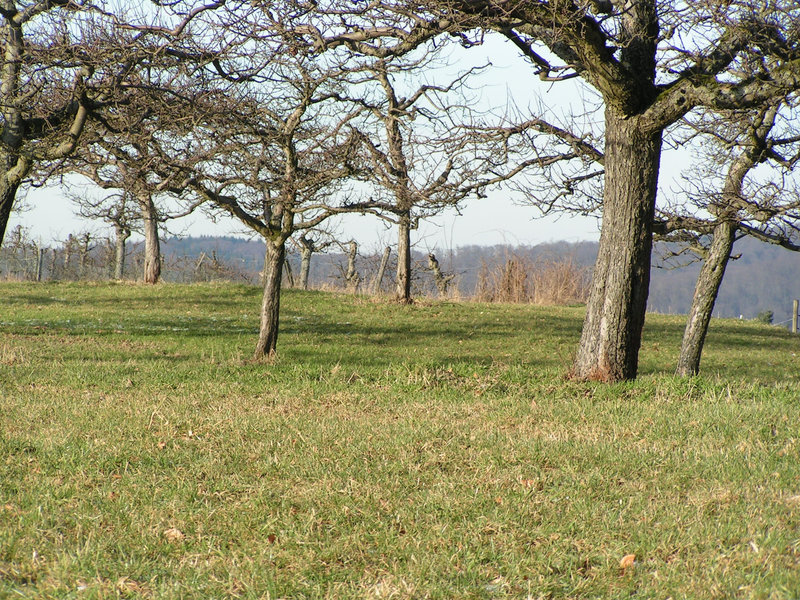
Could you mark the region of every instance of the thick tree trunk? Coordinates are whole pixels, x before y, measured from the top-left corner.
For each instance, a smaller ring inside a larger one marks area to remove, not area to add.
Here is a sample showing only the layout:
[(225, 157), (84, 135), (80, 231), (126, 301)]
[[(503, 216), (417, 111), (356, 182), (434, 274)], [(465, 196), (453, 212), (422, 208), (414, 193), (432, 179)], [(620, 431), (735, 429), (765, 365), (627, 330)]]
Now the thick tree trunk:
[(398, 251), (396, 277), (396, 299), (403, 304), (408, 304), (412, 302), (411, 293), (411, 270), (410, 215), (407, 213), (400, 217), (398, 224)]
[(144, 255), (143, 280), (145, 284), (156, 284), (159, 280), (161, 272), (161, 260), (160, 243), (158, 227), (159, 225), (157, 213), (155, 206), (150, 195), (145, 193), (139, 197), (139, 203), (143, 224), (145, 242)]
[(258, 360), (274, 355), (276, 351), (279, 326), (279, 316), (281, 283), (285, 254), (285, 240), (274, 242), (268, 239), (266, 243), (266, 249), (264, 267), (264, 290), (262, 299), (260, 328), (259, 337), (254, 358)]
[(711, 245), (702, 267), (696, 283), (693, 299), (682, 342), (676, 373), (682, 376), (696, 375), (699, 371), (702, 350), (715, 303), (732, 250), (737, 229), (734, 223), (726, 221), (715, 226)]
[(605, 181), (603, 215), (600, 241), (580, 344), (573, 367), (572, 376), (579, 379), (613, 381), (635, 378), (649, 286), (653, 219), (660, 159), (661, 132), (654, 135), (643, 134), (639, 119), (633, 117), (626, 119), (618, 117), (611, 109), (606, 109)]
[(126, 241), (130, 236), (130, 232), (120, 227), (116, 228), (114, 271), (114, 280), (120, 280), (124, 277), (124, 272), (126, 253)]
[(0, 246), (1, 248), (10, 217), (14, 202), (16, 198), (16, 194), (19, 186), (11, 184), (0, 178)]

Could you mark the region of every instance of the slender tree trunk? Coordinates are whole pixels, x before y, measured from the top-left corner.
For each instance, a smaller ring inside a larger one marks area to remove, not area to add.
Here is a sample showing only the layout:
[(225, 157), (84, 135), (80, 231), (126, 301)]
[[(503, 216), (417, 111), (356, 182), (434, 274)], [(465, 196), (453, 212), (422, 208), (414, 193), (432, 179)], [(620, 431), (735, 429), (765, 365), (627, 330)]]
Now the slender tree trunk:
[(54, 280), (58, 279), (57, 248), (50, 248), (51, 261), (49, 275), (49, 280)]
[(391, 251), (391, 247), (387, 246), (384, 250), (379, 267), (378, 271), (373, 284), (373, 293), (378, 294), (380, 291), (381, 287), (390, 256)]
[(38, 246), (35, 246), (37, 259), (36, 266), (36, 271), (35, 278), (37, 282), (41, 282), (43, 278), (44, 263), (45, 249)]
[(358, 251), (358, 244), (354, 241), (350, 241), (348, 244), (348, 249), (347, 253), (348, 257), (348, 265), (345, 277), (348, 288), (353, 294), (357, 293), (361, 282), (361, 277), (356, 268), (356, 262)]
[(724, 221), (715, 227), (711, 245), (702, 267), (696, 283), (693, 299), (682, 342), (676, 373), (682, 376), (696, 375), (699, 371), (702, 350), (715, 303), (733, 247), (736, 231), (735, 223)]
[(65, 246), (64, 256), (63, 260), (64, 276), (67, 280), (71, 277), (70, 268), (71, 258), (75, 240), (73, 235), (69, 233)]
[(579, 379), (614, 381), (635, 378), (649, 286), (653, 220), (660, 159), (661, 132), (649, 136), (642, 133), (642, 125), (637, 117), (619, 118), (607, 107), (606, 113), (605, 180), (603, 215), (600, 241), (580, 344), (573, 367), (572, 376)]
[(408, 304), (412, 302), (411, 293), (411, 262), (410, 225), (410, 216), (407, 212), (400, 217), (398, 224), (398, 250), (396, 280), (396, 299), (403, 304)]
[(261, 312), (260, 330), (254, 358), (258, 360), (274, 355), (276, 351), (279, 326), (279, 316), (281, 283), (285, 254), (285, 240), (275, 241), (267, 239), (264, 267), (264, 290), (262, 299)]
[(143, 224), (145, 243), (144, 256), (143, 279), (144, 283), (151, 284), (156, 284), (159, 280), (161, 273), (161, 260), (160, 243), (158, 227), (159, 223), (156, 209), (151, 197), (148, 193), (142, 193), (139, 198), (139, 203)]
[(126, 255), (126, 241), (131, 236), (130, 232), (121, 227), (117, 227), (116, 230), (114, 269), (114, 280), (122, 280), (124, 276), (125, 261)]
[(287, 282), (289, 288), (295, 288), (295, 280), (291, 265), (291, 261), (285, 258), (284, 262), (284, 266)]
[(87, 263), (90, 250), (91, 235), (87, 232), (82, 236), (79, 248), (79, 278), (84, 279), (87, 274)]
[(308, 290), (308, 284), (310, 269), (310, 264), (313, 253), (312, 249), (305, 246), (301, 247), (301, 258), (300, 281), (300, 288), (304, 290)]

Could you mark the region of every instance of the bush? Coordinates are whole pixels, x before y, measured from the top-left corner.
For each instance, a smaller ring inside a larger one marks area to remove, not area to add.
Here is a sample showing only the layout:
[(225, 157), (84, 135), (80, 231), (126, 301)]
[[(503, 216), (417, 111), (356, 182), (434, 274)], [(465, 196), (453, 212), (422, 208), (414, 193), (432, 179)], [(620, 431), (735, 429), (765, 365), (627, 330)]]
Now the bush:
[(504, 262), (498, 262), (492, 265), (482, 261), (474, 296), (476, 300), (487, 302), (528, 303), (551, 305), (561, 305), (585, 302), (588, 295), (589, 283), (589, 270), (578, 265), (570, 258), (555, 261), (533, 260), (513, 254), (506, 257)]
[(774, 312), (771, 310), (766, 310), (758, 313), (755, 319), (758, 322), (766, 324), (772, 324), (773, 322)]

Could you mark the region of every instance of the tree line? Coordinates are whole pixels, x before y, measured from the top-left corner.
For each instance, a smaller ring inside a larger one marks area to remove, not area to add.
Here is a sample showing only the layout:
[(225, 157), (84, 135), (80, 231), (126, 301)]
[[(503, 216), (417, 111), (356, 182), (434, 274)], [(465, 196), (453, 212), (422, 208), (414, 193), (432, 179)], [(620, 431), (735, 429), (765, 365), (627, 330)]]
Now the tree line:
[[(4, 54), (0, 85), (1, 114), (0, 240), (20, 188), (84, 177), (109, 193), (101, 198), (84, 198), (83, 210), (115, 225), (119, 249), (134, 226), (143, 232), (145, 282), (159, 279), (158, 230), (169, 220), (199, 209), (235, 218), (265, 241), (264, 290), (256, 357), (271, 356), (277, 348), (281, 283), (289, 244), (310, 252), (324, 241), (326, 220), (345, 212), (369, 213), (393, 225), (397, 230), (396, 297), (411, 302), (411, 234), (420, 220), (504, 185), (544, 212), (571, 211), (602, 216), (602, 227), (582, 335), (570, 373), (574, 378), (612, 381), (636, 377), (654, 237), (682, 245), (675, 260), (691, 255), (702, 261), (678, 366), (679, 374), (696, 374), (708, 323), (734, 243), (744, 235), (795, 250), (798, 196), (792, 172), (800, 154), (795, 115), (800, 76), (800, 7), (788, 0), (677, 3), (651, 0), (524, 1), (518, 0), (453, 1), (197, 1), (91, 3), (80, 0), (1, 0), (0, 13)], [(491, 35), (512, 45), (530, 72), (532, 101), (503, 112), (477, 110), (470, 84), (492, 64), (469, 66), (453, 72), (452, 49), (478, 47)], [(664, 147), (694, 148), (699, 171), (679, 190), (659, 193), (658, 176)], [(580, 81), (584, 107), (559, 122), (547, 105), (546, 86)]]
[[(453, 249), (413, 250), (412, 295), (428, 298), (548, 304), (584, 303), (598, 244), (586, 242), (549, 242), (532, 245), (459, 246)], [(137, 242), (128, 246), (123, 277), (119, 277), (113, 237), (86, 232), (69, 235), (61, 242), (45, 245), (32, 240), (21, 226), (10, 230), (5, 246), (0, 249), (0, 279), (35, 281), (102, 281), (115, 280), (142, 281), (144, 269), (144, 241)], [(715, 317), (759, 319), (784, 327), (790, 325), (792, 300), (800, 296), (795, 274), (797, 257), (781, 248), (746, 238), (737, 244), (737, 253), (727, 270), (714, 309)], [(265, 247), (257, 241), (230, 236), (204, 237), (166, 237), (161, 246), (162, 280), (183, 283), (224, 281), (259, 285)], [(334, 244), (312, 254), (313, 260), (304, 263), (302, 251), (293, 246), (287, 256), (283, 284), (300, 289), (330, 290), (393, 296), (395, 289), (396, 256), (392, 249), (381, 274), (386, 248), (358, 246), (354, 266), (360, 284), (355, 289), (347, 279), (349, 246)], [(660, 242), (655, 245), (648, 311), (666, 314), (687, 314), (691, 308), (693, 291), (702, 264), (698, 262), (676, 266), (673, 255), (681, 246)], [(430, 255), (434, 257), (447, 281), (443, 293), (431, 268)]]

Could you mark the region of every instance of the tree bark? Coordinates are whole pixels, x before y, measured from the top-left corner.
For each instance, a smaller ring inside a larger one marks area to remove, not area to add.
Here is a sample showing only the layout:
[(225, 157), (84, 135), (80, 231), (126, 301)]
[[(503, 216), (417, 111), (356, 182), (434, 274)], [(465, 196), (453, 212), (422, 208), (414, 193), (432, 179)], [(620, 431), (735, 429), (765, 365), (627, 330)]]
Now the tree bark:
[(286, 275), (287, 283), (290, 289), (295, 287), (295, 280), (290, 261), (288, 260), (284, 260), (284, 267)]
[(79, 279), (84, 279), (87, 275), (87, 263), (90, 250), (91, 234), (87, 232), (81, 238), (81, 242), (79, 248)]
[(410, 216), (407, 211), (405, 214), (401, 215), (398, 224), (398, 251), (396, 277), (396, 300), (404, 304), (409, 304), (412, 302), (411, 293), (411, 255), (410, 232), (411, 229)]
[(348, 290), (354, 294), (358, 292), (358, 289), (361, 282), (361, 277), (356, 268), (356, 262), (358, 250), (358, 244), (354, 241), (350, 241), (348, 244), (348, 249), (347, 253), (348, 257), (348, 266), (345, 275), (345, 279), (347, 283)]
[(373, 293), (376, 294), (380, 292), (382, 283), (388, 263), (390, 256), (391, 251), (391, 247), (387, 246), (384, 250), (379, 267), (378, 271), (376, 275), (375, 280), (373, 284)]
[(256, 361), (273, 356), (276, 352), (279, 327), (279, 318), (281, 283), (285, 254), (285, 240), (274, 241), (267, 239), (264, 267), (264, 290), (262, 299), (260, 321), (260, 331), (254, 357)]
[(649, 135), (638, 117), (623, 118), (606, 108), (606, 125), (604, 209), (599, 246), (581, 339), (572, 372), (573, 378), (590, 380), (615, 381), (635, 378), (649, 286), (653, 220), (659, 168), (662, 131)]
[(0, 247), (2, 245), (9, 220), (19, 185), (16, 185), (2, 180), (5, 178), (0, 178)]
[(310, 270), (310, 264), (313, 253), (313, 251), (310, 247), (302, 246), (301, 249), (301, 258), (300, 281), (300, 288), (303, 290), (307, 290)]
[(118, 226), (116, 228), (114, 274), (114, 280), (123, 280), (124, 272), (126, 253), (126, 242), (130, 235), (130, 231)]
[(145, 243), (144, 256), (143, 279), (144, 283), (149, 284), (156, 284), (159, 280), (161, 272), (161, 258), (159, 232), (158, 229), (159, 223), (156, 208), (149, 193), (144, 193), (139, 196), (139, 203), (143, 224)]
[(678, 360), (676, 374), (683, 376), (696, 375), (699, 371), (702, 350), (715, 303), (733, 247), (736, 231), (735, 223), (728, 221), (724, 221), (715, 226), (712, 242), (704, 261), (697, 281)]

